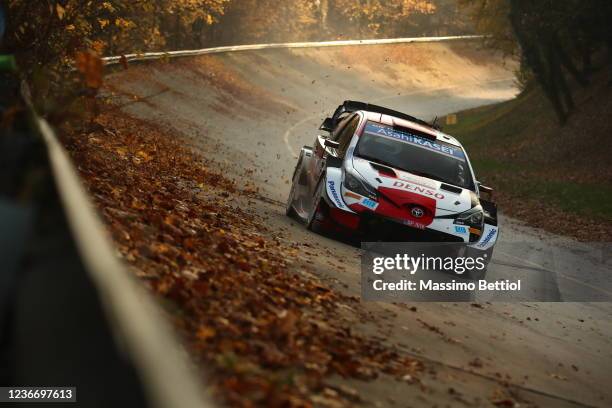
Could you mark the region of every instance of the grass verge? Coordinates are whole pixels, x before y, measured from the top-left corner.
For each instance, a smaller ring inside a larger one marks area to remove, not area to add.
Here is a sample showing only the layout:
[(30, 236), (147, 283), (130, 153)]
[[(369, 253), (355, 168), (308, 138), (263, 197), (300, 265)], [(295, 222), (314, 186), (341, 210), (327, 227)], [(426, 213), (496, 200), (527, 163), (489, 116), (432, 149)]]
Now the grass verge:
[(458, 138), (466, 147), (479, 180), (494, 187), (500, 208), (506, 214), (520, 218), (533, 226), (586, 241), (612, 241), (612, 165), (609, 157), (612, 152), (610, 125), (607, 121), (605, 112), (611, 106), (608, 86), (577, 93), (578, 110), (563, 127), (558, 124), (550, 106), (540, 89), (534, 89), (523, 93), (513, 100), (468, 110), (457, 113), (457, 125), (446, 125), (444, 131)]

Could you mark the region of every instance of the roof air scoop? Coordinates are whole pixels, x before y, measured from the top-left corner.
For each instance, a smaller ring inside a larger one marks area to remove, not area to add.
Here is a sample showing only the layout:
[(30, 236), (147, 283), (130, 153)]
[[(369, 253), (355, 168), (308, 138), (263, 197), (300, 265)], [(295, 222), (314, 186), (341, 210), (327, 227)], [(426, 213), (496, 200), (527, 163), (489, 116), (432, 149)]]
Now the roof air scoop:
[(397, 175), (395, 171), (390, 167), (377, 163), (373, 162), (369, 162), (372, 168), (373, 168), (378, 171), (383, 175), (389, 177), (397, 178)]
[(440, 189), (454, 193), (459, 194), (461, 193), (463, 189), (458, 187), (453, 186), (448, 184), (442, 183)]

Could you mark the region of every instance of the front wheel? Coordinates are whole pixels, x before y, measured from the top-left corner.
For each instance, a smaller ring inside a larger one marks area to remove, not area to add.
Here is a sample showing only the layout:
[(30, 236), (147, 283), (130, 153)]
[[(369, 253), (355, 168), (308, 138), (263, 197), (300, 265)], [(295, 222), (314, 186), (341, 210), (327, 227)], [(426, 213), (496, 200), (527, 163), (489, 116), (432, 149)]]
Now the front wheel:
[(323, 223), (325, 219), (324, 207), (325, 203), (322, 197), (324, 185), (323, 178), (318, 184), (314, 194), (311, 207), (308, 216), (306, 225), (308, 229), (314, 232), (318, 233), (322, 231)]
[(488, 267), (483, 268), (485, 269), (480, 270), (474, 269), (466, 272), (465, 274), (465, 278), (470, 279), (468, 280), (476, 281), (485, 279)]
[(485, 266), (483, 269), (479, 269), (475, 268), (470, 270), (465, 273), (465, 278), (476, 281), (485, 279), (491, 258), (492, 257), (493, 249), (491, 248), (485, 251), (476, 251), (472, 249), (468, 248), (466, 255), (472, 258), (484, 258)]
[(293, 218), (296, 214), (295, 210), (293, 206), (294, 199), (296, 186), (295, 187), (295, 183), (293, 180), (292, 184), (287, 201), (285, 209), (285, 214), (288, 216)]
[[(285, 209), (286, 216), (293, 217), (297, 214), (293, 206), (295, 197), (296, 185), (296, 181), (300, 181), (299, 180), (302, 176), (301, 166), (303, 161), (303, 150), (300, 154), (299, 158), (294, 170), (292, 178), (292, 183)], [(298, 176), (297, 178), (298, 180), (296, 180), (296, 175)]]

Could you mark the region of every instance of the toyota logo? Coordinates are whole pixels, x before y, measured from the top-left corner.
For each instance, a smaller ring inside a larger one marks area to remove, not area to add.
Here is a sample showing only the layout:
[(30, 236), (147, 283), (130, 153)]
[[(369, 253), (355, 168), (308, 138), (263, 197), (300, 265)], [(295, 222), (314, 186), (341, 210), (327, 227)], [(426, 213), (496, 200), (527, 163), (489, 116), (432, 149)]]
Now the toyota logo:
[(416, 218), (420, 218), (423, 217), (424, 213), (423, 209), (422, 209), (418, 207), (413, 207), (411, 211), (412, 216)]

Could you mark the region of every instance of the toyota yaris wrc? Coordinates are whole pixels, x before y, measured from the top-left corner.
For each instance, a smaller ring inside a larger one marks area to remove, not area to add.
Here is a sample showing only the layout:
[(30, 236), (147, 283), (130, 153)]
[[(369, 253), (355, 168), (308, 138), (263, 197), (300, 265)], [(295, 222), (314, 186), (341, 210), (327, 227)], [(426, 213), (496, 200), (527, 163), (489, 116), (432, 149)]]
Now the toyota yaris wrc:
[(431, 124), (406, 114), (363, 102), (346, 101), (320, 126), (321, 134), (316, 137), (313, 146), (302, 147), (294, 172), (286, 209), (288, 215), (300, 217), (311, 230), (335, 230), (357, 234), (364, 240), (439, 242), (463, 243), (472, 251), (491, 254), (499, 234), (496, 204), (480, 196), (484, 193), (491, 199), (492, 190), (476, 181), (468, 156), (457, 139), (443, 133)]

